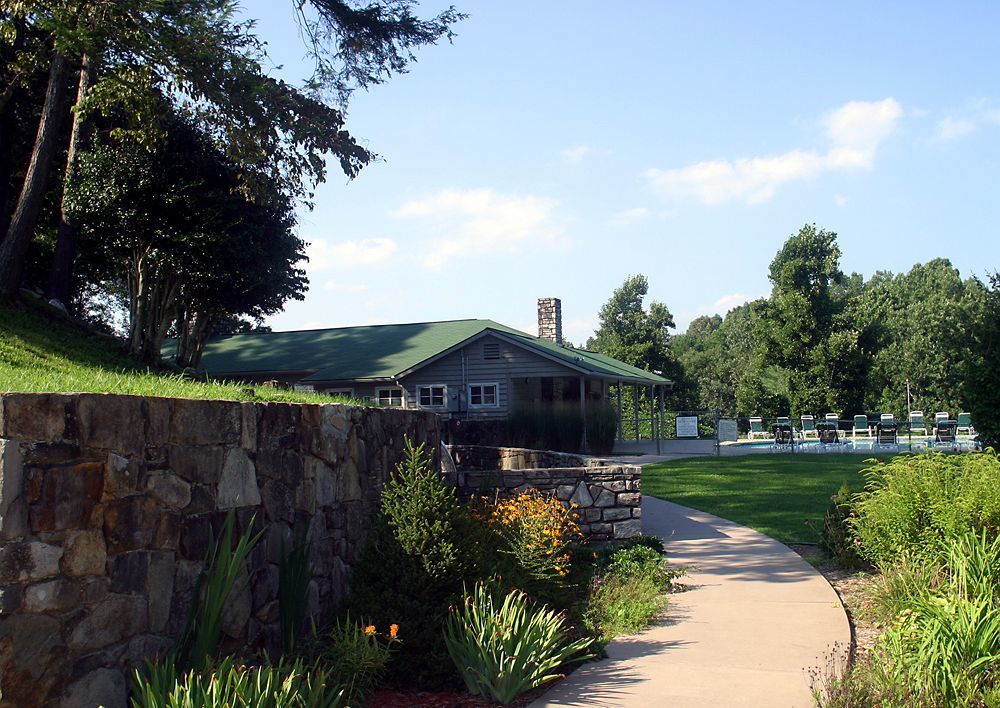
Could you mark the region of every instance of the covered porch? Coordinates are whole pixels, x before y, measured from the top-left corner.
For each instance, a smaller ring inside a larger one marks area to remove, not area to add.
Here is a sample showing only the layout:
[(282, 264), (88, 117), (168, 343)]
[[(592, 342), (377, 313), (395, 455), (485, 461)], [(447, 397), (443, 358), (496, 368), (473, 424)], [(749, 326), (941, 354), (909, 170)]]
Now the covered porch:
[[(614, 413), (615, 427), (614, 439), (617, 443), (645, 441), (658, 444), (663, 437), (664, 394), (672, 388), (672, 382), (662, 379), (657, 382), (582, 375), (520, 377), (510, 381), (511, 400), (513, 407), (539, 408), (550, 407), (578, 407), (582, 420), (600, 410)], [(586, 426), (584, 426), (582, 449), (589, 450)]]

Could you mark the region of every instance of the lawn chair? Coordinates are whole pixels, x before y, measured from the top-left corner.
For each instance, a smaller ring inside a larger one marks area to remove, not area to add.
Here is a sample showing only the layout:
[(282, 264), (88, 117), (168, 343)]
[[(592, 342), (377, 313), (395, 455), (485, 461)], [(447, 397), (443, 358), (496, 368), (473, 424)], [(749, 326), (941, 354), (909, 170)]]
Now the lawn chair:
[(803, 415), (800, 418), (801, 432), (802, 438), (811, 437), (818, 437), (815, 421), (813, 415)]
[(774, 424), (773, 428), (774, 438), (774, 444), (776, 447), (793, 445), (793, 430), (790, 421), (785, 423), (778, 422)]
[(894, 414), (890, 413), (881, 413), (880, 416), (880, 423), (887, 424), (891, 424), (895, 426)]
[(898, 444), (897, 427), (890, 413), (890, 420), (881, 420), (876, 426), (876, 441), (879, 446), (893, 446)]
[(836, 423), (827, 420), (816, 425), (817, 430), (820, 443), (824, 445), (840, 444), (838, 429)]
[(769, 435), (767, 431), (764, 427), (763, 420), (761, 417), (750, 417), (750, 430), (747, 439), (752, 440), (758, 435), (766, 439)]
[(939, 422), (951, 420), (948, 412), (935, 412), (935, 428)]
[(971, 422), (971, 414), (968, 412), (961, 412), (958, 417), (956, 431), (958, 434), (973, 435), (975, 434), (975, 430)]
[(912, 411), (909, 415), (909, 429), (911, 434), (916, 434), (919, 429), (921, 435), (927, 435), (927, 429), (923, 413), (922, 411)]
[(825, 421), (828, 423), (832, 423), (839, 427), (839, 414), (835, 413), (826, 413), (825, 416)]
[(957, 422), (943, 418), (937, 420), (935, 424), (934, 442), (935, 446), (956, 447)]
[(868, 419), (866, 415), (860, 414), (854, 416), (852, 432), (854, 439), (857, 439), (859, 432), (864, 436), (870, 436), (871, 433)]

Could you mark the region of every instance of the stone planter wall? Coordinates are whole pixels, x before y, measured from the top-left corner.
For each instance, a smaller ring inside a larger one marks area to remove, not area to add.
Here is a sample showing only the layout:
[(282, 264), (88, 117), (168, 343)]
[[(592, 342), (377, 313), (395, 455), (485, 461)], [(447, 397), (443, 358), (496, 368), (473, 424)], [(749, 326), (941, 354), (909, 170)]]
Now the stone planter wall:
[(606, 460), (577, 454), (521, 448), (480, 446), (476, 445), (451, 445), (449, 449), (458, 470), (513, 470), (572, 467), (598, 467), (613, 464)]
[(612, 465), (601, 467), (567, 467), (543, 469), (501, 470), (457, 470), (456, 475), (459, 494), (465, 497), (480, 495), (490, 496), (497, 490), (503, 495), (512, 495), (529, 488), (554, 493), (561, 501), (578, 509), (581, 531), (590, 541), (599, 542), (628, 538), (641, 534), (641, 468), (633, 465)]
[(0, 706), (124, 706), (129, 670), (171, 643), (183, 627), (212, 531), (218, 532), (229, 507), (237, 507), (240, 529), (253, 524), (265, 534), (251, 557), (246, 582), (238, 583), (225, 614), (226, 649), (276, 648), (279, 642), (277, 591), (278, 564), (297, 534), (309, 534), (311, 562), (309, 613), (322, 616), (345, 595), (349, 571), (377, 508), (381, 486), (402, 457), (404, 435), (437, 451), (440, 438), (438, 417), (423, 412), (338, 406), (226, 402), (83, 394), (0, 394)]

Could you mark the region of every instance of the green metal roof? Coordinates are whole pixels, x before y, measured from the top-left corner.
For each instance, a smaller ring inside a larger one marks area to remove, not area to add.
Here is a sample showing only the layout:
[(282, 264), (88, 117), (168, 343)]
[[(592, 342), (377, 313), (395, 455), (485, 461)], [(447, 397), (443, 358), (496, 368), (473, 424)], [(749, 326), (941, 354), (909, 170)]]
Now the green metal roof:
[(491, 331), (521, 346), (590, 375), (653, 384), (669, 383), (667, 379), (597, 353), (563, 347), (489, 320), (468, 319), (438, 322), (381, 325), (281, 332), (240, 334), (211, 340), (206, 344), (201, 363), (202, 368), (214, 375), (241, 375), (265, 373), (300, 372), (307, 374), (302, 381), (340, 381), (374, 379), (389, 379), (408, 371), (482, 333)]

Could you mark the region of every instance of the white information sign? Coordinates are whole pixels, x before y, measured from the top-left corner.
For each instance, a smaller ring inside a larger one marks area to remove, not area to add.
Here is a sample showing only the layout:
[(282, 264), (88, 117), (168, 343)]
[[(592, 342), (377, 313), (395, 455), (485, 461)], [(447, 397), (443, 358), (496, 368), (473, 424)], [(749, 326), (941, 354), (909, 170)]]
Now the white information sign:
[(733, 419), (718, 419), (717, 429), (719, 442), (736, 442), (738, 438), (737, 420)]
[(676, 420), (676, 434), (678, 438), (697, 438), (699, 434), (698, 431), (698, 416), (678, 416)]

